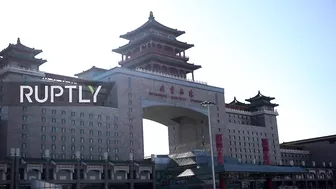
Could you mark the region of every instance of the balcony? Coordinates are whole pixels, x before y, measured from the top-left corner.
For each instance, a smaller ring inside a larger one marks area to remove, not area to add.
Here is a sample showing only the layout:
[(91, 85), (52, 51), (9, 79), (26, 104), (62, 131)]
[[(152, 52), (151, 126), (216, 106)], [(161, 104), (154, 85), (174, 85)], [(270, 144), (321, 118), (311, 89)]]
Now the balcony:
[(165, 73), (157, 72), (152, 71), (143, 69), (141, 68), (136, 68), (135, 71), (151, 74), (161, 76), (175, 79), (182, 80), (190, 82), (204, 85), (208, 85), (207, 82), (200, 81), (188, 79), (187, 78), (179, 77), (171, 75)]
[(177, 59), (179, 59), (184, 61), (188, 61), (189, 59), (189, 57), (185, 56), (179, 56), (173, 53), (166, 51), (162, 49), (156, 48), (148, 48), (136, 53), (136, 54), (131, 55), (131, 57), (125, 60), (119, 61), (119, 64), (123, 64), (135, 59), (142, 56), (150, 53), (154, 53), (156, 54), (165, 56)]

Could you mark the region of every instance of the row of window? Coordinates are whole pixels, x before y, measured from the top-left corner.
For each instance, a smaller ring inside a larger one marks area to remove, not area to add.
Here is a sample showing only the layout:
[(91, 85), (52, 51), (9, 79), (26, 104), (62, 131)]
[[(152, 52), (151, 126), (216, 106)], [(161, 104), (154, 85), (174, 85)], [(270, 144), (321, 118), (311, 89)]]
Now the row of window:
[[(231, 157), (239, 158), (243, 160), (246, 159), (244, 160), (250, 159), (251, 161), (253, 157), (256, 161), (258, 160), (262, 160), (261, 156), (259, 154), (258, 156), (256, 155), (252, 156), (252, 155), (235, 154), (230, 154)], [(277, 159), (275, 155), (274, 157), (275, 161)], [(274, 151), (273, 154), (276, 154)]]
[(280, 154), (283, 156), (281, 157), (289, 157), (304, 158), (308, 158), (308, 155), (306, 154), (297, 154), (285, 153)]
[[(258, 132), (248, 131), (240, 130), (242, 131), (233, 129), (231, 130), (232, 129), (228, 129), (229, 134), (230, 133), (245, 134), (246, 131), (246, 134), (250, 135), (251, 133), (251, 135), (260, 136), (267, 136), (267, 133)], [(272, 133), (272, 137), (275, 137), (274, 133), (273, 135)]]
[[(64, 110), (61, 110), (61, 115), (65, 116), (68, 113)], [(42, 110), (41, 110), (43, 114), (47, 113), (47, 109), (46, 108), (42, 108)], [(77, 112), (71, 112), (70, 115), (74, 117), (76, 116)], [(52, 114), (57, 114), (57, 110), (56, 109), (52, 109)], [(25, 106), (21, 107), (23, 108), (23, 112), (26, 112), (27, 111), (27, 107)], [(85, 115), (82, 111), (80, 114), (79, 112), (80, 117), (84, 117)], [(94, 118), (94, 114), (90, 113), (89, 116), (89, 118)], [(109, 116), (105, 116), (106, 120), (111, 120), (111, 117)], [(102, 119), (102, 115), (97, 115), (98, 120), (99, 119)], [(114, 116), (114, 121), (118, 121), (118, 117), (116, 116)]]
[[(65, 153), (61, 154), (51, 153), (50, 156), (51, 158), (56, 159), (69, 159), (69, 156), (71, 160), (72, 159), (76, 159), (76, 155), (75, 154), (69, 155), (71, 156), (64, 154)], [(81, 159), (99, 160), (103, 160), (103, 156), (102, 155), (96, 156), (98, 155), (89, 155), (87, 156), (81, 155)], [(25, 152), (21, 152), (21, 157), (27, 158), (25, 157), (30, 157), (29, 153)], [(119, 156), (117, 155), (115, 155), (114, 158), (114, 160), (119, 160)], [(44, 158), (45, 156), (45, 154), (43, 153), (41, 153), (41, 158)], [(112, 157), (110, 154), (110, 158)]]
[[(47, 122), (47, 118), (46, 117), (42, 117), (41, 119), (42, 123), (46, 123)], [(57, 124), (56, 118), (51, 118), (52, 123)], [(22, 118), (23, 121), (27, 121), (27, 116), (25, 115), (23, 115)], [(66, 120), (65, 119), (61, 119), (61, 124), (66, 124)], [(76, 120), (71, 120), (71, 124), (73, 125), (76, 125)], [(88, 126), (94, 126), (94, 123), (89, 121)], [(80, 123), (81, 126), (84, 126), (85, 124), (85, 122), (81, 120)], [(106, 123), (106, 128), (110, 128), (111, 127), (109, 123)], [(102, 123), (98, 122), (97, 125), (99, 127), (103, 126), (102, 125)], [(129, 118), (129, 123), (132, 123), (133, 121), (133, 119), (131, 118)], [(117, 127), (116, 125), (118, 124), (114, 123), (115, 127)]]
[[(53, 135), (52, 134), (51, 139), (52, 141), (56, 141), (57, 140), (57, 136)], [(27, 134), (25, 133), (24, 132), (21, 136), (22, 139), (27, 139)], [(44, 141), (46, 140), (46, 135), (41, 135), (41, 140)], [(66, 140), (66, 136), (61, 136), (60, 139), (61, 137), (61, 141), (65, 142)], [(75, 137), (71, 137), (71, 142), (75, 142)], [(84, 141), (84, 138), (82, 137), (81, 136), (80, 140), (83, 144)], [(115, 131), (114, 136), (118, 137), (116, 136), (119, 136), (118, 132), (116, 132)], [(133, 138), (133, 133), (130, 133), (130, 138)], [(83, 129), (83, 133), (80, 134), (83, 134), (84, 132), (84, 131)], [(93, 132), (92, 130), (92, 134), (93, 136)], [(100, 140), (102, 139), (98, 139), (98, 141)], [(108, 132), (107, 135), (109, 134)]]

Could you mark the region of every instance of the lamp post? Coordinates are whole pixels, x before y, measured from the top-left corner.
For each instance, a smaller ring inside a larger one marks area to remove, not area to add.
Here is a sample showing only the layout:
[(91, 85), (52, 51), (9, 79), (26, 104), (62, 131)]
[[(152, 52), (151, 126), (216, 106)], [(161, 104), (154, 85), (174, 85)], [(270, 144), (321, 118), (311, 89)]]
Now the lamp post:
[(208, 111), (208, 123), (209, 135), (210, 145), (211, 159), (212, 173), (213, 189), (216, 189), (216, 179), (215, 175), (214, 160), (213, 146), (212, 135), (211, 119), (210, 112), (210, 107), (214, 105), (215, 105), (215, 103), (210, 101), (205, 101), (201, 103), (201, 106), (206, 107), (207, 107)]

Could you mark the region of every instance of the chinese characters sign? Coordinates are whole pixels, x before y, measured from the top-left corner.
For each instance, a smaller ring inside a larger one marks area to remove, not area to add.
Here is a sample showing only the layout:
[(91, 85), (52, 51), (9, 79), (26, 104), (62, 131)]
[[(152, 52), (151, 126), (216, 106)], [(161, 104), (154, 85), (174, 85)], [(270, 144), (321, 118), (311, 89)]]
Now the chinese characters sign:
[[(170, 86), (169, 89), (170, 94), (173, 95), (177, 95), (184, 96), (185, 93), (183, 88), (175, 88), (174, 86)], [(192, 89), (191, 88), (188, 92), (189, 97), (192, 98), (194, 97), (194, 94)], [(165, 91), (165, 86), (163, 85), (161, 85), (160, 90), (160, 92), (164, 93)]]
[[(174, 100), (177, 100), (186, 101), (188, 97), (189, 98), (191, 102), (199, 103), (203, 102), (199, 100), (194, 100), (194, 91), (191, 89), (186, 90), (186, 89), (180, 87), (176, 87), (172, 85), (170, 86), (166, 86), (162, 84), (159, 88), (159, 93), (151, 92), (149, 92), (150, 97), (151, 96), (155, 96), (165, 98), (170, 98)], [(170, 96), (166, 95), (168, 94), (172, 95)]]

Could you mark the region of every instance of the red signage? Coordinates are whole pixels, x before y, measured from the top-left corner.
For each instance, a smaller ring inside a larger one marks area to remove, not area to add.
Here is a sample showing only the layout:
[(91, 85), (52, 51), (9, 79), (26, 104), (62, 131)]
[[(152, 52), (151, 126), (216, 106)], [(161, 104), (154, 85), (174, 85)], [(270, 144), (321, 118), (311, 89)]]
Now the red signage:
[(264, 156), (264, 163), (267, 165), (271, 164), (270, 163), (269, 150), (269, 146), (268, 139), (262, 139), (262, 144)]
[(223, 149), (223, 145), (222, 136), (221, 134), (217, 134), (216, 137), (216, 141), (217, 155), (218, 153), (217, 160), (219, 165), (223, 165), (224, 163)]

